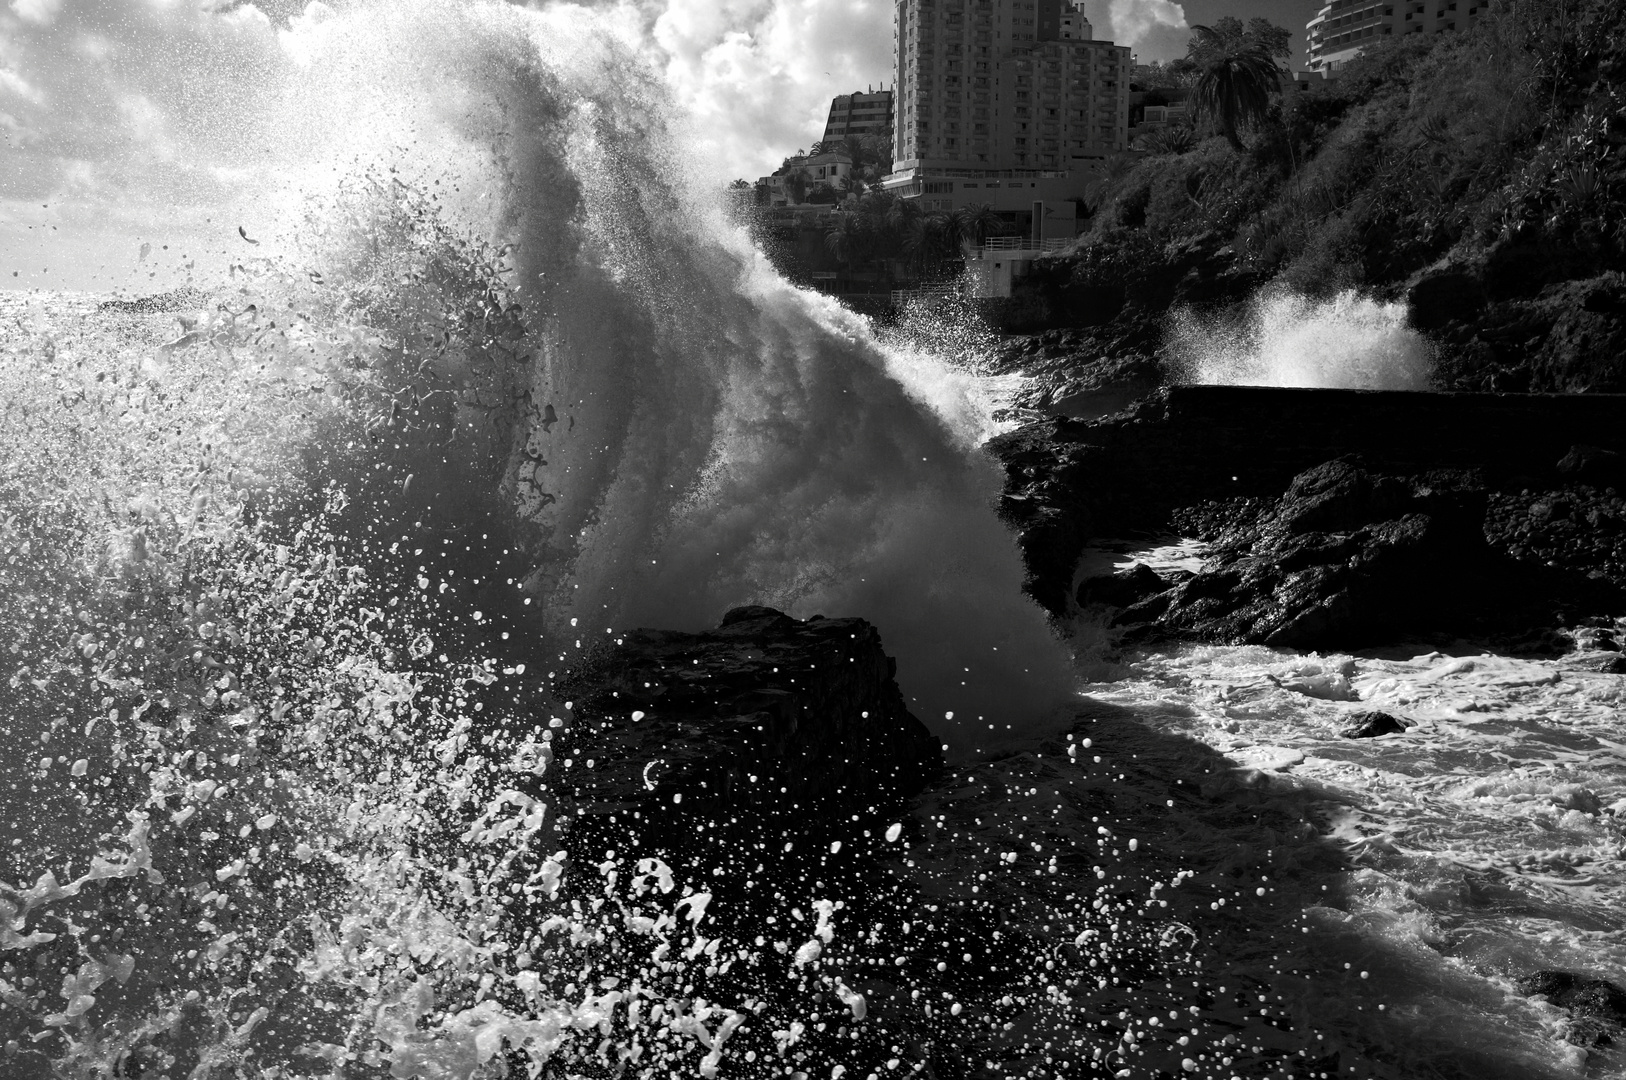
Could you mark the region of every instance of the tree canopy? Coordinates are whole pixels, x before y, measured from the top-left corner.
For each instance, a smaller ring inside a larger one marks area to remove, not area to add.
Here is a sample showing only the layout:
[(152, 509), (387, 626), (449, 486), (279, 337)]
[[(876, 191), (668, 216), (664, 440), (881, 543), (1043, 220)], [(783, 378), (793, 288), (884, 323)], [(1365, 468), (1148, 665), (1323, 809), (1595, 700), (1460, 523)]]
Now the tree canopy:
[[(1189, 54), (1200, 70), (1192, 100), (1198, 113), (1209, 118), (1232, 146), (1239, 151), (1244, 148), (1237, 131), (1241, 125), (1262, 121), (1268, 113), (1271, 94), (1280, 92), (1282, 72), (1268, 42), (1244, 34), (1236, 36), (1229, 25), (1222, 30), (1197, 25)], [(1218, 22), (1240, 25), (1237, 19), (1226, 17)], [(1263, 20), (1256, 19), (1251, 22), (1271, 26)]]
[(1257, 51), (1273, 62), (1290, 62), (1292, 57), (1292, 32), (1260, 17), (1251, 18), (1246, 25), (1235, 16), (1222, 16), (1210, 26), (1193, 26), (1194, 33), (1188, 44), (1187, 59), (1199, 68), (1206, 68), (1217, 58), (1246, 51)]

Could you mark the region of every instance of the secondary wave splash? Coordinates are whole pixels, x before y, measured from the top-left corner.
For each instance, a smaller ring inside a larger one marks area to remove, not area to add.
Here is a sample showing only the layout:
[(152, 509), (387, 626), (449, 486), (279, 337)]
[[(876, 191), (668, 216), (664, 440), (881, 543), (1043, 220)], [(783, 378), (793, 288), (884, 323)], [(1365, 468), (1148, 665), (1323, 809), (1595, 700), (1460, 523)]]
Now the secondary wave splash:
[(1404, 303), (1382, 303), (1349, 289), (1326, 301), (1275, 289), (1253, 297), (1241, 318), (1206, 318), (1189, 311), (1177, 315), (1166, 334), (1183, 381), (1197, 384), (1383, 390), (1429, 390), (1433, 355), (1426, 340), (1408, 325)]

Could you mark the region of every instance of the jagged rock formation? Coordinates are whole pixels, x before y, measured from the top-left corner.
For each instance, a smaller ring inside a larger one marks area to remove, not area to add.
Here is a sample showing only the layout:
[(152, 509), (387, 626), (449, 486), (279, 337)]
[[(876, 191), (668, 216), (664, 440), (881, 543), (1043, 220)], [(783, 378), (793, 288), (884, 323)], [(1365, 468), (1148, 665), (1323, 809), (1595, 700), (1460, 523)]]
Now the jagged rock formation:
[(1413, 322), (1442, 344), (1436, 378), (1441, 387), (1454, 390), (1577, 393), (1626, 393), (1626, 274), (1611, 272), (1575, 280), (1542, 278), (1555, 262), (1552, 254), (1497, 248), (1481, 261), (1443, 265), (1417, 276), (1407, 291)]
[[(1216, 545), (1206, 571), (1153, 594), (1145, 581), (1121, 618), (1135, 639), (1193, 638), (1311, 648), (1349, 647), (1405, 631), (1481, 630), (1524, 617), (1549, 626), (1555, 611), (1620, 602), (1615, 589), (1564, 583), (1541, 563), (1606, 570), (1614, 554), (1573, 547), (1574, 558), (1516, 559), (1559, 531), (1544, 519), (1531, 528), (1507, 520), (1509, 493), (1562, 485), (1581, 469), (1603, 475), (1626, 446), (1626, 399), (1598, 396), (1526, 397), (1220, 387), (1174, 387), (1162, 389), (1121, 414), (1091, 422), (1056, 419), (1026, 426), (990, 444), (1008, 470), (1003, 513), (1019, 533), (1031, 595), (1058, 618), (1071, 611), (1073, 570), (1088, 541), (1170, 530), (1177, 523)], [(1599, 495), (1584, 513), (1613, 521), (1609, 496)], [(1564, 520), (1576, 511), (1560, 500)]]
[(1233, 529), (1216, 544), (1202, 573), (1122, 611), (1117, 622), (1128, 625), (1127, 640), (1184, 639), (1254, 643), (1310, 650), (1369, 645), (1410, 633), (1482, 630), (1501, 632), (1551, 623), (1555, 610), (1579, 610), (1587, 592), (1619, 598), (1616, 590), (1561, 579), (1557, 572), (1518, 564), (1490, 547), (1484, 535), (1485, 489), (1469, 474), (1445, 474), (1408, 478), (1373, 475), (1348, 460), (1321, 464), (1295, 477), (1284, 495), (1245, 527)]
[(853, 811), (868, 814), (916, 794), (942, 769), (941, 745), (908, 710), (893, 680), (895, 667), (873, 625), (857, 618), (796, 620), (769, 607), (743, 607), (728, 611), (718, 629), (695, 634), (639, 629), (571, 675), (562, 688), (573, 703), (573, 722), (555, 750), (552, 786), (573, 801), (577, 834), (638, 837), (645, 844), (679, 842), (697, 819), (748, 815), (762, 822), (788, 817), (807, 822)]

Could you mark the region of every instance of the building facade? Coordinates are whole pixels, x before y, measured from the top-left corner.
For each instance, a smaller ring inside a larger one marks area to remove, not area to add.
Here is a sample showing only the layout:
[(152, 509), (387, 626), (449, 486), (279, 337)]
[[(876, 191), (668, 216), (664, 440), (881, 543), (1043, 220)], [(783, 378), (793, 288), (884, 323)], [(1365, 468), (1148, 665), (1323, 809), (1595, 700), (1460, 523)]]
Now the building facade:
[(1489, 6), (1490, 0), (1330, 0), (1307, 25), (1309, 65), (1312, 70), (1325, 74), (1332, 73), (1360, 53), (1362, 48), (1386, 36), (1417, 33), (1441, 33), (1467, 29)]
[(1068, 33), (1088, 33), (1088, 23), (1069, 0), (895, 0), (897, 118), (894, 155), (897, 169), (1066, 170), (1074, 158), (1101, 158), (1126, 148), (1130, 49), (1083, 37), (1063, 38), (1064, 9)]
[(823, 141), (829, 141), (877, 135), (892, 128), (894, 93), (890, 89), (876, 92), (854, 93), (836, 97), (832, 101), (823, 137)]
[(847, 192), (853, 168), (852, 157), (842, 152), (829, 152), (816, 155), (791, 158), (775, 173), (758, 179), (756, 187), (764, 191), (765, 205), (779, 207), (803, 205), (810, 193), (821, 186), (829, 186), (840, 196)]

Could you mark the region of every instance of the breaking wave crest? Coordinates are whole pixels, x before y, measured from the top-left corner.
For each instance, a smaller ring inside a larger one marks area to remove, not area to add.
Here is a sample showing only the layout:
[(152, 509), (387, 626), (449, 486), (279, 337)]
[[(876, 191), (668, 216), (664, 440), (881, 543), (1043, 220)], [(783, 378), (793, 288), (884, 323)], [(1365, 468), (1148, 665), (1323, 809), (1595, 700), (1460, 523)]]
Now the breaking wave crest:
[[(0, 694), (7, 734), (0, 812), (28, 826), (1, 849), (0, 950), (28, 961), (0, 969), (6, 1061), (60, 1076), (377, 1074), (469, 1077), (506, 1062), (537, 1073), (568, 1044), (612, 1069), (594, 1032), (623, 1016), (618, 1053), (712, 1075), (750, 1004), (716, 1005), (683, 990), (685, 965), (706, 969), (703, 891), (673, 920), (671, 871), (651, 858), (584, 870), (570, 912), (515, 925), (510, 913), (562, 903), (563, 857), (542, 847), (557, 815), (539, 785), (570, 712), (550, 680), (595, 644), (639, 624), (698, 629), (735, 604), (772, 603), (798, 614), (862, 614), (878, 624), (917, 712), (962, 753), (1032, 731), (1070, 690), (1066, 654), (1022, 595), (1017, 551), (989, 506), (998, 480), (980, 454), (975, 381), (929, 356), (883, 348), (860, 319), (784, 283), (686, 180), (675, 122), (622, 14), (439, 3), (308, 13), (259, 69), (280, 112), (243, 137), (263, 140), (268, 181), (230, 278), (157, 300), (108, 304), (72, 297), (7, 301), (19, 330), (6, 348), (0, 509), (0, 603), (13, 660)], [(638, 946), (614, 966), (593, 958), (612, 931)], [(810, 969), (791, 992), (844, 992)]]

